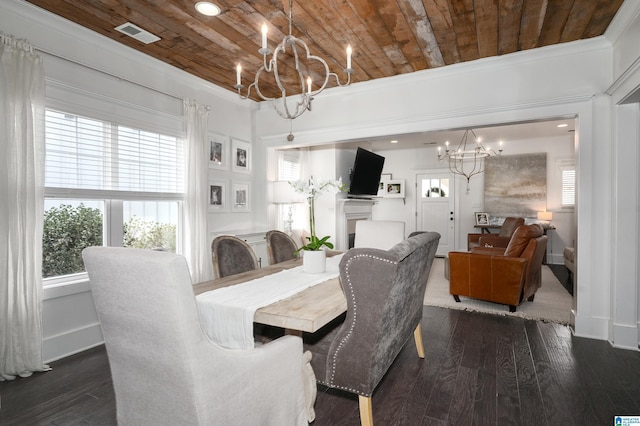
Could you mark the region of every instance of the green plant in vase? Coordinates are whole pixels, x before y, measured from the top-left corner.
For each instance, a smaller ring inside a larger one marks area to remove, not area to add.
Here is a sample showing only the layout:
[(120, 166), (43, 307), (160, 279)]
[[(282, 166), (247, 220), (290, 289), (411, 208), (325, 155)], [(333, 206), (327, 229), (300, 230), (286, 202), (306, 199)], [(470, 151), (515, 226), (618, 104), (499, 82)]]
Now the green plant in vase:
[(315, 220), (315, 201), (317, 197), (326, 192), (330, 192), (334, 194), (340, 192), (347, 190), (346, 184), (342, 183), (342, 179), (315, 179), (312, 177), (308, 179), (296, 181), (289, 181), (289, 183), (295, 191), (304, 195), (308, 202), (309, 208), (310, 236), (308, 238), (308, 243), (297, 250), (296, 255), (300, 250), (311, 251), (317, 251), (321, 250), (323, 246), (333, 250), (333, 244), (329, 241), (330, 235), (320, 238), (316, 235)]

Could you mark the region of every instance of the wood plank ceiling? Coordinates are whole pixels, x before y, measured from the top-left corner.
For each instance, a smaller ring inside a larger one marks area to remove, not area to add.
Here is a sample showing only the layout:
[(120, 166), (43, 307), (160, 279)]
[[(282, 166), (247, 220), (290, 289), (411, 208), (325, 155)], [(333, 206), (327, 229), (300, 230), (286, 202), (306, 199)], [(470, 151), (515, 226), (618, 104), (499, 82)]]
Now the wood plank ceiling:
[[(302, 38), (309, 46), (311, 54), (324, 58), (333, 72), (344, 78), (347, 44), (353, 47), (353, 83), (433, 68), (602, 35), (624, 0), (293, 0), (293, 35)], [(199, 14), (194, 7), (196, 0), (27, 0), (33, 4), (226, 89), (234, 90), (236, 64), (243, 63), (243, 84), (247, 85), (263, 62), (260, 49), (262, 24), (267, 23), (269, 30), (269, 46), (272, 50), (288, 32), (288, 0), (213, 0), (222, 10), (221, 16), (209, 17)], [(150, 44), (144, 44), (113, 29), (126, 22), (130, 22), (160, 37), (160, 41)], [(313, 68), (308, 72), (318, 81), (317, 69)]]

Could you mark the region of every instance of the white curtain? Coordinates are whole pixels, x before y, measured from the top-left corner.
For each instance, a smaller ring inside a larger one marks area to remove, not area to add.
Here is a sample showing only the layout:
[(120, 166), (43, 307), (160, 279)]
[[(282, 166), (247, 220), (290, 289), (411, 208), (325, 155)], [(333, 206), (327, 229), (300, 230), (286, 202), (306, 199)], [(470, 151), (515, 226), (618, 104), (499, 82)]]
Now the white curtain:
[(208, 130), (207, 124), (209, 107), (197, 104), (194, 100), (184, 99), (184, 111), (187, 139), (185, 146), (185, 164), (187, 186), (186, 190), (185, 205), (184, 253), (190, 268), (193, 283), (214, 279), (210, 251), (210, 244), (207, 223), (207, 217), (209, 198), (208, 189), (208, 170), (209, 150), (207, 134)]
[(44, 111), (45, 95), (44, 72), (42, 61), (27, 42), (0, 33), (0, 275), (0, 380), (11, 380), (17, 376), (28, 377), (34, 372), (49, 369), (43, 364), (42, 345), (42, 239), (44, 196)]

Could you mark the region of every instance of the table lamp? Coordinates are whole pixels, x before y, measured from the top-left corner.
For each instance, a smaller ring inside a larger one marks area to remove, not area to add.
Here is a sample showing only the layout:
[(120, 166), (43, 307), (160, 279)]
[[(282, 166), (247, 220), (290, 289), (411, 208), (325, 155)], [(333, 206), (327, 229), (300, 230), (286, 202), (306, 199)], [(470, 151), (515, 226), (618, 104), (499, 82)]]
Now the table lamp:
[(549, 224), (552, 219), (552, 212), (548, 211), (539, 211), (541, 212), (537, 212), (537, 219), (541, 222)]
[(291, 236), (292, 233), (292, 225), (293, 221), (292, 216), (292, 204), (304, 202), (304, 198), (302, 194), (295, 192), (288, 181), (275, 181), (273, 184), (273, 203), (275, 204), (288, 205), (288, 219), (284, 221), (285, 225), (284, 228), (284, 232)]

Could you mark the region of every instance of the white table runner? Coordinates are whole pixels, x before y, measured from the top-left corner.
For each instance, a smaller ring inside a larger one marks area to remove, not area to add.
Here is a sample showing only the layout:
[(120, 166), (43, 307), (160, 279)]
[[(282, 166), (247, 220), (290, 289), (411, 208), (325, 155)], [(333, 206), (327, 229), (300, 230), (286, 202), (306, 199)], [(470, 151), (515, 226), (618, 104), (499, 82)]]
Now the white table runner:
[(342, 255), (326, 258), (326, 272), (317, 274), (310, 274), (302, 272), (302, 266), (282, 271), (243, 283), (206, 292), (196, 296), (201, 322), (211, 339), (222, 346), (233, 349), (250, 349), (254, 347), (253, 326), (253, 319), (256, 310), (262, 307), (289, 297), (305, 289), (339, 276), (339, 263)]

